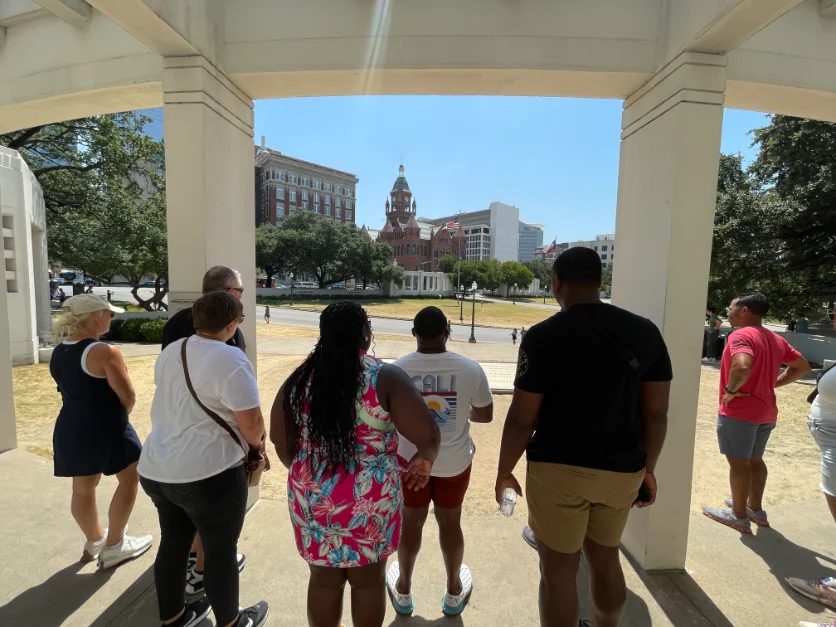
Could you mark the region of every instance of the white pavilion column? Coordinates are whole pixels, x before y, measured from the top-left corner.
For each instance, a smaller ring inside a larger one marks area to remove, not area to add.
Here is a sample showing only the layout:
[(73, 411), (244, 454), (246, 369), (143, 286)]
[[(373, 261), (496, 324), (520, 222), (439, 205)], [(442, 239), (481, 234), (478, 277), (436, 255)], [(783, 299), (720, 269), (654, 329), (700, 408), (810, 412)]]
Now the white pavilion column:
[(726, 56), (684, 52), (625, 101), (622, 125), (616, 232), (618, 246), (614, 270), (613, 303), (651, 319), (662, 331), (672, 359), (674, 376), (671, 394), (667, 440), (655, 472), (658, 483), (658, 501), (650, 508), (632, 511), (622, 543), (645, 570), (684, 569), (687, 547), (696, 417), (699, 387), (702, 336), (715, 208), (726, 73)]
[(256, 362), (255, 316), (254, 183), (253, 102), (218, 69), (202, 56), (166, 57), (163, 78), (169, 262), (170, 298), (172, 312), (191, 305), (200, 294), (203, 275), (208, 268), (217, 265), (229, 266), (241, 272), (244, 286), (243, 301), (247, 317), (242, 327), (250, 360)]
[(7, 291), (4, 266), (3, 270), (4, 274), (0, 279), (0, 451), (16, 448), (17, 444), (16, 433), (16, 421), (13, 391), (12, 364)]

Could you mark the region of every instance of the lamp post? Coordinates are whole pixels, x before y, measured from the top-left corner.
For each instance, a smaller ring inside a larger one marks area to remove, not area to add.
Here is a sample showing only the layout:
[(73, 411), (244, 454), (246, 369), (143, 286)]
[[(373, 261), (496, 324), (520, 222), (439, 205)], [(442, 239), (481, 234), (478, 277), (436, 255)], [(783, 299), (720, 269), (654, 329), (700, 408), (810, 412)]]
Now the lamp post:
[(460, 312), (460, 322), (463, 322), (463, 310), (464, 290), (464, 286), (463, 284), (459, 286), (459, 290)]
[(515, 305), (515, 301), (517, 289), (517, 283), (514, 283), (514, 288), (513, 299), (512, 304)]
[(543, 304), (546, 304), (546, 293), (547, 291), (545, 287), (543, 289)]
[(472, 314), (471, 335), (469, 339), (469, 343), (476, 343), (475, 334), (475, 296), (477, 287), (477, 283), (474, 281), (472, 285)]
[(290, 274), (290, 305), (292, 308), (293, 302), (293, 292), (294, 274), (292, 271)]

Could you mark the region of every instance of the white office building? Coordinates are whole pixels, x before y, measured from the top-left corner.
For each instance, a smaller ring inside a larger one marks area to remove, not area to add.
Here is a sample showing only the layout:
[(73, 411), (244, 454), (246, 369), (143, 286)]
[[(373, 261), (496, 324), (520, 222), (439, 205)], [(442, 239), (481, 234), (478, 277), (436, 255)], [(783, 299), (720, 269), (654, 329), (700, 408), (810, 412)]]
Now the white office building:
[(473, 261), (495, 259), (501, 262), (518, 260), (519, 252), (519, 208), (499, 202), (492, 202), (487, 210), (464, 212), (435, 219), (420, 218), (419, 221), (441, 227), (452, 221), (459, 223), (467, 237), (466, 260)]
[(615, 234), (607, 234), (603, 235), (599, 235), (593, 240), (562, 243), (557, 246), (565, 250), (566, 249), (576, 247), (583, 247), (590, 248), (599, 253), (603, 267), (609, 266), (613, 263), (615, 256)]

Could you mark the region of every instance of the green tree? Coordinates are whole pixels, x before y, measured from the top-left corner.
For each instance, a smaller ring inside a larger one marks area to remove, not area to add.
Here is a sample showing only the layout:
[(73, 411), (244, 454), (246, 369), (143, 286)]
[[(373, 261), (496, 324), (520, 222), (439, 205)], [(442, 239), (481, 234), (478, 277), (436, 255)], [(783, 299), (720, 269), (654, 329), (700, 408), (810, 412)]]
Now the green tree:
[(611, 263), (602, 269), (602, 289), (609, 292), (612, 288), (613, 264)]
[(527, 289), (535, 277), (534, 273), (528, 268), (521, 263), (516, 261), (510, 261), (502, 263), (499, 273), (499, 283), (512, 287), (516, 284), (518, 288), (523, 290)]
[(298, 240), (294, 232), (288, 229), (284, 229), (268, 224), (263, 224), (256, 228), (255, 250), (257, 267), (270, 279), (276, 276), (294, 269), (298, 264), (299, 252), (297, 248)]
[[(164, 166), (164, 146), (141, 132), (149, 118), (133, 113), (120, 113), (40, 126), (0, 135), (0, 144), (20, 152), (41, 185), (46, 207), (50, 259), (104, 279), (120, 273), (130, 280), (136, 298), (143, 307), (166, 306), (161, 302), (167, 292), (167, 259)], [(139, 298), (137, 291), (143, 276), (153, 276), (157, 289), (150, 300)]]
[(341, 282), (358, 274), (362, 254), (368, 250), (360, 238), (370, 241), (367, 235), (361, 232), (352, 224), (344, 224), (324, 218), (310, 212), (299, 211), (283, 219), (279, 230), (287, 233), (288, 242), (298, 253), (294, 261), (294, 270), (312, 275), (316, 278), (320, 288), (324, 288), (331, 284)]
[(441, 257), (438, 262), (438, 271), (446, 273), (452, 273), (456, 271), (457, 258), (453, 255), (448, 254)]
[(534, 277), (540, 280), (541, 288), (549, 286), (551, 284), (552, 270), (552, 265), (544, 259), (534, 259), (523, 263), (525, 267), (532, 271)]

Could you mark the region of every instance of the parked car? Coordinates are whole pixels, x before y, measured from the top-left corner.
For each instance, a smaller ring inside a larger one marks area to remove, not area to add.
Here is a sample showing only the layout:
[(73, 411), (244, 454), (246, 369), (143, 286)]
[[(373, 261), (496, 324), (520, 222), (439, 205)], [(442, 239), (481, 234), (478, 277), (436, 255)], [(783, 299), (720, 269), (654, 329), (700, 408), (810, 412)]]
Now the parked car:
[(341, 284), (333, 284), (335, 285), (331, 285), (328, 289), (335, 290), (343, 290), (346, 288)]
[[(155, 281), (151, 280), (140, 282), (139, 287), (146, 288), (154, 288), (156, 284)], [(160, 282), (160, 287), (164, 287), (166, 286), (166, 282), (163, 278)]]

